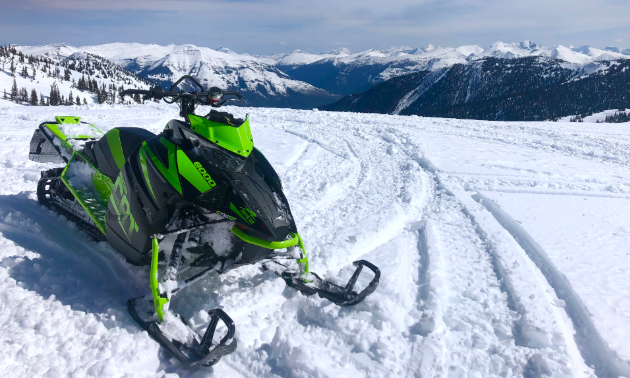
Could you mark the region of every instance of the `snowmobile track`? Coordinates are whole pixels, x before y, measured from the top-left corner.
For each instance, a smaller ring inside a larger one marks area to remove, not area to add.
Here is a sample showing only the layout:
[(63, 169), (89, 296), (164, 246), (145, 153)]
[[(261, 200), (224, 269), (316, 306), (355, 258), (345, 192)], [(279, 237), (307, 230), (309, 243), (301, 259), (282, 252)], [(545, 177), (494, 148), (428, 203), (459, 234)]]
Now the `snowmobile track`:
[(527, 232), (523, 227), (491, 200), (482, 194), (478, 193), (472, 196), (474, 200), (484, 206), (505, 229), (510, 233), (540, 270), (555, 291), (557, 296), (566, 303), (566, 311), (573, 322), (577, 331), (575, 339), (586, 362), (594, 367), (596, 375), (600, 378), (610, 378), (622, 376), (630, 376), (630, 366), (618, 360), (607, 347), (594, 325), (588, 311), (563, 274), (558, 271), (542, 248)]

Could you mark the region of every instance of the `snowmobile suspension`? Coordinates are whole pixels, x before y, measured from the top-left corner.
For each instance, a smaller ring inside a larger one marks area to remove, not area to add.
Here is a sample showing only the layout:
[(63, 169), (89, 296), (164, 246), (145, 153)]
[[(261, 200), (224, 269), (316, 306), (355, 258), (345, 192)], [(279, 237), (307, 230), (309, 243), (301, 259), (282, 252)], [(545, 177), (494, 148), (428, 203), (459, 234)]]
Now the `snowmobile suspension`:
[(163, 298), (160, 294), (158, 276), (158, 262), (159, 250), (158, 235), (152, 235), (152, 259), (150, 271), (150, 284), (153, 300), (155, 311), (157, 315), (160, 322), (163, 321), (164, 316), (163, 307), (165, 304), (169, 302), (169, 298)]
[(300, 258), (296, 261), (300, 269), (300, 276), (306, 283), (310, 274), (309, 263), (305, 248), (302, 239), (298, 233), (293, 233), (289, 234), (291, 239), (280, 241), (267, 241), (248, 235), (238, 228), (239, 227), (233, 226), (232, 231), (237, 237), (245, 242), (268, 249), (282, 249), (292, 247), (298, 245), (301, 253)]

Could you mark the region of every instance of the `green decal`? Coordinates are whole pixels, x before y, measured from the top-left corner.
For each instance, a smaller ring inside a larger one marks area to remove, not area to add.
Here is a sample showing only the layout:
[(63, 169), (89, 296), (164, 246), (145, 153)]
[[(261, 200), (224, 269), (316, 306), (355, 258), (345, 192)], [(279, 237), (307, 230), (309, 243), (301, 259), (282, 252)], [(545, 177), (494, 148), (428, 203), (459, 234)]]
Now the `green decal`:
[(163, 311), (163, 306), (170, 301), (166, 298), (161, 297), (159, 290), (158, 273), (158, 259), (159, 253), (158, 240), (155, 234), (152, 238), (152, 259), (150, 271), (150, 286), (152, 294), (154, 304), (154, 308), (160, 322), (163, 321), (164, 314)]
[(164, 166), (160, 160), (155, 156), (149, 147), (145, 145), (144, 149), (147, 153), (149, 157), (154, 164), (160, 172), (175, 189), (182, 195), (182, 191), (176, 165), (176, 154), (177, 148), (175, 145), (163, 138), (160, 138), (160, 142), (167, 147), (168, 151), (168, 168)]
[(248, 117), (243, 124), (237, 127), (211, 121), (206, 118), (193, 115), (189, 115), (191, 129), (211, 142), (216, 144), (230, 151), (240, 155), (246, 157), (253, 151), (253, 138), (251, 134), (251, 130)]
[(101, 200), (106, 204), (108, 203), (110, 198), (112, 189), (114, 184), (111, 179), (107, 176), (98, 171), (92, 176), (92, 182)]
[(203, 193), (213, 188), (216, 184), (211, 177), (199, 162), (193, 163), (182, 150), (177, 150), (177, 161), (179, 173), (194, 186), (199, 192)]
[(251, 224), (255, 224), (257, 215), (252, 211), (245, 207), (241, 207), (240, 212), (233, 203), (230, 203), (230, 209), (248, 223)]
[(118, 176), (112, 192), (110, 202), (115, 212), (116, 212), (119, 224), (122, 230), (129, 241), (132, 233), (137, 232), (139, 228), (131, 212), (131, 208), (128, 197), (128, 190), (124, 182), (122, 170)]
[(142, 146), (139, 151), (139, 156), (141, 167), (145, 180), (146, 183), (155, 201), (156, 200), (157, 201), (154, 191), (153, 191), (148, 172), (147, 163), (147, 155), (145, 149), (148, 149), (146, 142), (143, 142)]
[(125, 160), (121, 143), (118, 129), (113, 129), (106, 133), (106, 137), (109, 145), (110, 150), (117, 166), (120, 170), (124, 166)]

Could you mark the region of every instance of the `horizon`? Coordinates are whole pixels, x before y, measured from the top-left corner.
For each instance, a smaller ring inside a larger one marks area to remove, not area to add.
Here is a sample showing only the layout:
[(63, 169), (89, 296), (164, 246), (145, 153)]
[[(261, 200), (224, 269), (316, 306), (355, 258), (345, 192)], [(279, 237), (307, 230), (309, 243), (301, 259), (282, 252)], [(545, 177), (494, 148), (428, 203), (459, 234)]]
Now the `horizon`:
[(302, 48), (296, 48), (290, 51), (262, 54), (253, 54), (247, 51), (239, 52), (226, 45), (215, 47), (206, 46), (189, 43), (175, 43), (167, 44), (151, 43), (129, 42), (109, 42), (98, 44), (74, 45), (67, 42), (57, 42), (29, 45), (12, 43), (3, 45), (9, 45), (13, 46), (24, 47), (65, 46), (80, 48), (118, 44), (129, 44), (152, 45), (164, 47), (173, 46), (184, 46), (188, 45), (200, 48), (207, 48), (216, 51), (223, 49), (229, 50), (239, 55), (262, 56), (260, 57), (284, 54), (290, 54), (296, 52), (301, 52), (314, 55), (320, 55), (338, 51), (347, 50), (349, 54), (358, 54), (366, 51), (375, 50), (385, 53), (398, 50), (402, 51), (407, 50), (422, 49), (432, 47), (428, 51), (440, 48), (456, 48), (476, 46), (486, 50), (491, 48), (496, 44), (501, 43), (512, 46), (527, 43), (533, 44), (537, 47), (551, 49), (559, 47), (564, 47), (575, 50), (586, 47), (602, 50), (606, 50), (610, 48), (615, 48), (621, 50), (630, 49), (623, 45), (616, 45), (596, 46), (585, 44), (580, 44), (576, 45), (570, 44), (559, 44), (551, 46), (537, 43), (531, 40), (526, 39), (518, 42), (507, 42), (498, 40), (489, 45), (485, 46), (480, 44), (472, 44), (453, 46), (433, 44), (429, 42), (422, 45), (414, 46), (410, 46), (402, 44), (397, 45), (393, 45), (387, 48), (377, 48), (373, 47), (358, 51), (354, 51), (346, 47), (341, 47), (320, 51), (308, 51)]

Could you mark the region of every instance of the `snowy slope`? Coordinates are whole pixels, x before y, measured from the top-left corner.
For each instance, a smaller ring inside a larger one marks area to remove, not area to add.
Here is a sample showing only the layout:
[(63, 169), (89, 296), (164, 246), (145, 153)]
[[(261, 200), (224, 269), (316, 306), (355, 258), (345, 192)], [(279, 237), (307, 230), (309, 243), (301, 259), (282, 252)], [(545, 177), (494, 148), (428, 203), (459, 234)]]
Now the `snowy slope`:
[(70, 69), (75, 70), (84, 74), (98, 78), (108, 78), (117, 83), (123, 83), (129, 86), (136, 87), (141, 84), (145, 87), (152, 86), (153, 83), (145, 78), (132, 73), (119, 65), (97, 55), (83, 52), (77, 52), (62, 60), (62, 64)]
[(340, 308), (321, 298), (307, 298), (287, 287), (284, 281), (254, 265), (202, 280), (177, 297), (172, 306), (203, 329), (208, 320), (200, 310), (221, 307), (235, 319), (239, 349), (211, 369), (189, 370), (178, 366), (135, 324), (125, 309), (126, 298), (144, 293), (148, 286), (148, 269), (130, 266), (105, 243), (95, 243), (65, 220), (38, 205), (34, 194), (40, 170), (53, 166), (28, 161), (28, 143), (35, 126), (59, 113), (78, 115), (104, 130), (117, 126), (136, 126), (157, 132), (178, 113), (175, 107), (152, 103), (142, 106), (104, 106), (47, 108), (0, 105), (0, 126), (3, 131), (0, 152), (0, 173), (5, 183), (0, 189), (0, 367), (14, 376), (155, 377), (414, 377), (594, 377), (630, 376), (630, 300), (625, 286), (630, 269), (627, 256), (630, 185), (630, 134), (626, 125), (559, 123), (502, 123), (378, 115), (253, 108), (230, 108), (238, 116), (250, 113), (255, 142), (279, 171), (299, 229), (311, 257), (311, 268), (323, 276), (349, 278), (351, 262), (362, 257), (379, 265), (383, 276), (378, 290), (357, 307)]
[[(16, 70), (15, 78), (12, 76), (10, 70), (10, 58), (0, 57), (0, 66), (4, 61), (4, 70), (0, 70), (0, 99), (3, 99), (4, 90), (10, 94), (14, 78), (16, 82), (18, 89), (26, 88), (30, 96), (32, 88), (37, 91), (39, 97), (42, 93), (47, 99), (51, 90), (51, 85), (55, 84), (58, 87), (60, 94), (67, 98), (71, 91), (75, 100), (78, 94), (82, 102), (85, 99), (88, 104), (92, 104), (96, 102), (96, 95), (85, 91), (80, 91), (75, 87), (78, 80), (83, 77), (88, 78), (90, 71), (99, 86), (104, 85), (107, 87), (111, 84), (115, 84), (119, 88), (122, 84), (126, 88), (148, 89), (150, 86), (147, 81), (141, 78), (137, 78), (115, 69), (107, 71), (99, 70), (80, 72), (70, 69), (70, 81), (63, 80), (64, 66), (59, 66), (61, 77), (59, 78), (54, 77), (49, 73), (43, 73), (41, 69), (44, 64), (35, 65), (37, 72), (33, 78), (33, 66), (27, 63), (19, 63), (17, 57), (14, 59)], [(22, 69), (25, 65), (30, 75), (25, 78), (21, 76)], [(111, 75), (104, 75), (104, 72), (114, 72), (117, 74)], [(52, 70), (56, 67), (51, 64)], [(76, 63), (78, 60), (72, 60)]]

